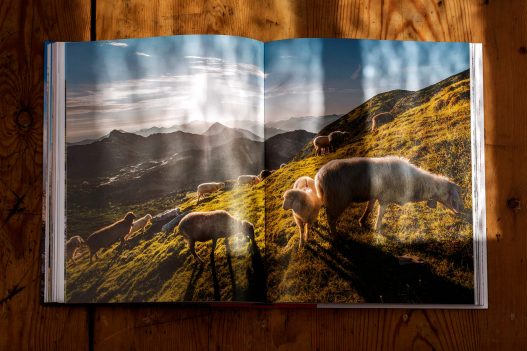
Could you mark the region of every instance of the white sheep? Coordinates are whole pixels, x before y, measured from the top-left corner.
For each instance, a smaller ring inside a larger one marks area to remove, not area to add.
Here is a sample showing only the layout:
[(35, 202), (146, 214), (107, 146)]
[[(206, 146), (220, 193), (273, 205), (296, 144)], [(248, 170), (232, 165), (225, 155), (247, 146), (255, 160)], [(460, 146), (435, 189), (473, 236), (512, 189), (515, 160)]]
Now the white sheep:
[(317, 136), (317, 137), (313, 139), (313, 145), (315, 150), (315, 154), (318, 156), (328, 152), (330, 147), (330, 143), (329, 138), (328, 136)]
[(223, 210), (216, 210), (207, 212), (195, 212), (188, 214), (180, 221), (178, 229), (180, 234), (184, 237), (188, 244), (191, 254), (199, 261), (203, 264), (203, 260), (195, 253), (195, 242), (204, 242), (212, 240), (211, 260), (213, 258), (217, 240), (224, 237), (226, 241), (229, 237), (240, 233), (246, 236), (250, 240), (254, 243), (254, 226), (247, 221), (237, 219), (227, 212)]
[(237, 179), (237, 184), (240, 185), (238, 186), (250, 184), (248, 185), (254, 185), (260, 182), (261, 180), (258, 176), (254, 175), (240, 175)]
[(126, 240), (128, 240), (131, 234), (136, 232), (140, 230), (144, 230), (144, 229), (147, 225), (152, 220), (152, 216), (149, 214), (146, 215), (138, 219), (133, 221), (132, 228), (131, 228), (129, 233), (125, 239)]
[(299, 243), (299, 247), (302, 247), (303, 241), (307, 241), (309, 229), (317, 219), (321, 205), (321, 203), (316, 193), (311, 191), (306, 191), (298, 189), (290, 189), (285, 192), (283, 196), (284, 200), (282, 206), (284, 210), (292, 210), (294, 219), (299, 229), (299, 234), (300, 238)]
[(208, 194), (221, 190), (225, 188), (225, 183), (221, 182), (210, 182), (208, 183), (203, 183), (198, 185), (197, 190), (197, 203), (199, 204), (200, 199), (205, 195)]
[(321, 167), (315, 178), (316, 191), (326, 209), (329, 225), (332, 232), (336, 234), (336, 220), (351, 203), (369, 202), (359, 222), (361, 226), (365, 224), (365, 220), (373, 208), (375, 201), (379, 202), (379, 209), (375, 229), (380, 232), (382, 228), (382, 219), (388, 205), (394, 203), (401, 205), (411, 202), (426, 201), (429, 207), (435, 208), (438, 201), (457, 214), (464, 210), (461, 198), (461, 188), (446, 177), (430, 173), (413, 165), (406, 160), (401, 158), (388, 156), (379, 158), (356, 158), (333, 160)]
[(77, 252), (81, 247), (86, 245), (85, 241), (79, 236), (78, 235), (70, 238), (66, 243), (66, 262), (70, 262), (70, 258), (75, 263), (76, 263), (75, 258)]
[(299, 189), (301, 190), (313, 192), (315, 195), (316, 193), (315, 182), (311, 177), (307, 176), (303, 176), (298, 178), (295, 182), (293, 186), (293, 189)]

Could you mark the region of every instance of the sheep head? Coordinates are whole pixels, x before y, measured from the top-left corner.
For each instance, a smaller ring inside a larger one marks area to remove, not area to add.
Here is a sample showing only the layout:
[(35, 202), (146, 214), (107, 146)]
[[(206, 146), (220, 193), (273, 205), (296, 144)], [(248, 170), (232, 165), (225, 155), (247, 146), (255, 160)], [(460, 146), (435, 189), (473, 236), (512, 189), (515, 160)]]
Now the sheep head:
[(125, 215), (124, 220), (131, 223), (132, 223), (134, 219), (138, 218), (134, 215), (134, 213), (133, 212), (129, 212)]
[(288, 190), (284, 193), (283, 198), (283, 203), (282, 208), (285, 210), (289, 210), (294, 208), (294, 204), (296, 200), (296, 197), (291, 190)]
[(253, 224), (245, 220), (244, 219), (241, 223), (242, 230), (243, 234), (249, 238), (250, 240), (254, 241), (255, 237)]
[(460, 214), (464, 211), (464, 207), (463, 202), (461, 198), (461, 188), (456, 184), (450, 181), (448, 181), (446, 186), (443, 190), (439, 200), (442, 204), (456, 214)]

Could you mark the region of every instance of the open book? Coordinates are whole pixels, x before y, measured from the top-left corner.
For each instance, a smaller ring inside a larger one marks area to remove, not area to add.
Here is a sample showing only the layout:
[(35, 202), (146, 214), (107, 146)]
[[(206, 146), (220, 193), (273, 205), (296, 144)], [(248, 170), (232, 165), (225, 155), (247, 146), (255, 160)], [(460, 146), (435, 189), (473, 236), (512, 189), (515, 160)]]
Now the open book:
[(406, 304), (414, 307), (483, 308), (487, 306), (486, 263), (484, 147), (481, 44), (386, 41), (339, 39), (294, 39), (266, 43), (239, 37), (212, 35), (191, 35), (167, 37), (75, 43), (47, 43), (46, 52), (44, 123), (44, 301), (64, 303), (169, 302), (305, 303), (311, 306), (362, 307), (391, 307)]

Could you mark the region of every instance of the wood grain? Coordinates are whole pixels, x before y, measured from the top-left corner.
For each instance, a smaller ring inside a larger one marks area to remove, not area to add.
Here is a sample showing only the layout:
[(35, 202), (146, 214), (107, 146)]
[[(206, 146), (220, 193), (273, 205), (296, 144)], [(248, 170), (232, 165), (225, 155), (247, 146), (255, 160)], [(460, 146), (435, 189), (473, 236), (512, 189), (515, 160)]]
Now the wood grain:
[(47, 39), (72, 40), (87, 40), (89, 31), (89, 3), (83, 0), (69, 1), (14, 1), (0, 1), (0, 190), (1, 194), (0, 207), (0, 335), (0, 349), (24, 350), (51, 349), (71, 349), (80, 350), (88, 348), (86, 314), (83, 308), (67, 307), (44, 307), (40, 302), (40, 241), (41, 231), (42, 159), (43, 41)]
[[(318, 1), (284, 0), (249, 1), (236, 0), (164, 1), (132, 0), (96, 1), (96, 32), (97, 40), (161, 35), (217, 33), (246, 36), (265, 41), (297, 37), (339, 37), (484, 42), (484, 50), (488, 231), (489, 309), (484, 311), (414, 310), (312, 310), (193, 308), (171, 306), (95, 307), (94, 349), (140, 349), (155, 345), (157, 349), (283, 349), (474, 350), (521, 349), (527, 343), (527, 241), (525, 237), (527, 200), (527, 165), (527, 100), (524, 96), (527, 82), (527, 9), (522, 0), (383, 0)], [(12, 297), (3, 303), (0, 312), (0, 349), (74, 348), (80, 349), (88, 347), (87, 315), (84, 307), (41, 307), (38, 296), (38, 261), (41, 181), (42, 39), (87, 40), (89, 36), (89, 1), (56, 2), (0, 1), (0, 160), (0, 207), (3, 211), (0, 232), (0, 297)], [(512, 198), (519, 199), (519, 206), (506, 206)]]

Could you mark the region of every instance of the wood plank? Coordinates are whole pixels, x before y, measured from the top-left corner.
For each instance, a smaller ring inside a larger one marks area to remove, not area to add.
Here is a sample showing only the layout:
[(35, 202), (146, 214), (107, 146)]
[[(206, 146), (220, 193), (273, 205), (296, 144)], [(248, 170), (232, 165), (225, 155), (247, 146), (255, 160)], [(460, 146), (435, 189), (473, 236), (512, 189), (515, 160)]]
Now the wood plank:
[(72, 349), (79, 350), (88, 347), (87, 319), (85, 309), (78, 307), (43, 306), (40, 301), (40, 259), (42, 172), (43, 51), (43, 41), (47, 39), (56, 40), (89, 40), (89, 18), (90, 4), (88, 0), (65, 1), (6, 1), (0, 2), (0, 191), (1, 195), (0, 244), (0, 318), (0, 349)]
[(155, 350), (204, 350), (208, 348), (209, 342), (209, 329), (211, 314), (209, 307), (184, 307), (168, 306), (164, 307), (158, 306), (153, 307), (135, 306), (126, 307), (120, 306), (110, 306), (106, 307), (97, 307), (94, 329), (94, 350), (112, 350), (123, 349), (144, 350), (155, 346)]
[[(485, 105), (487, 156), (488, 211), (490, 306), (489, 311), (397, 310), (257, 310), (248, 309), (234, 310), (213, 309), (209, 324), (196, 326), (193, 318), (178, 323), (178, 328), (161, 329), (170, 334), (166, 339), (151, 335), (122, 332), (112, 336), (112, 342), (123, 346), (142, 345), (142, 338), (156, 341), (160, 348), (167, 347), (187, 329), (199, 336), (210, 330), (209, 348), (251, 346), (255, 348), (354, 349), (453, 349), (472, 350), (513, 349), (523, 345), (527, 337), (526, 282), (527, 248), (522, 228), (526, 226), (524, 181), (527, 177), (525, 166), (527, 135), (525, 114), (527, 101), (523, 96), (527, 79), (527, 28), (525, 18), (527, 10), (521, 0), (503, 2), (459, 0), (445, 1), (418, 0), (352, 1), (293, 1), (275, 0), (247, 2), (234, 0), (194, 1), (136, 1), (97, 2), (97, 39), (109, 39), (160, 35), (217, 33), (247, 36), (264, 41), (295, 37), (351, 37), (381, 39), (407, 39), (457, 41), (480, 41), (484, 43)], [(153, 310), (149, 307), (129, 308), (103, 307), (96, 311), (96, 345), (106, 345), (99, 339), (108, 334), (105, 325), (98, 325), (105, 320), (128, 329)], [(163, 318), (176, 318), (182, 311), (168, 305), (163, 311)], [(520, 209), (509, 208), (506, 203), (512, 198), (520, 199)], [(199, 316), (200, 310), (184, 313)]]

